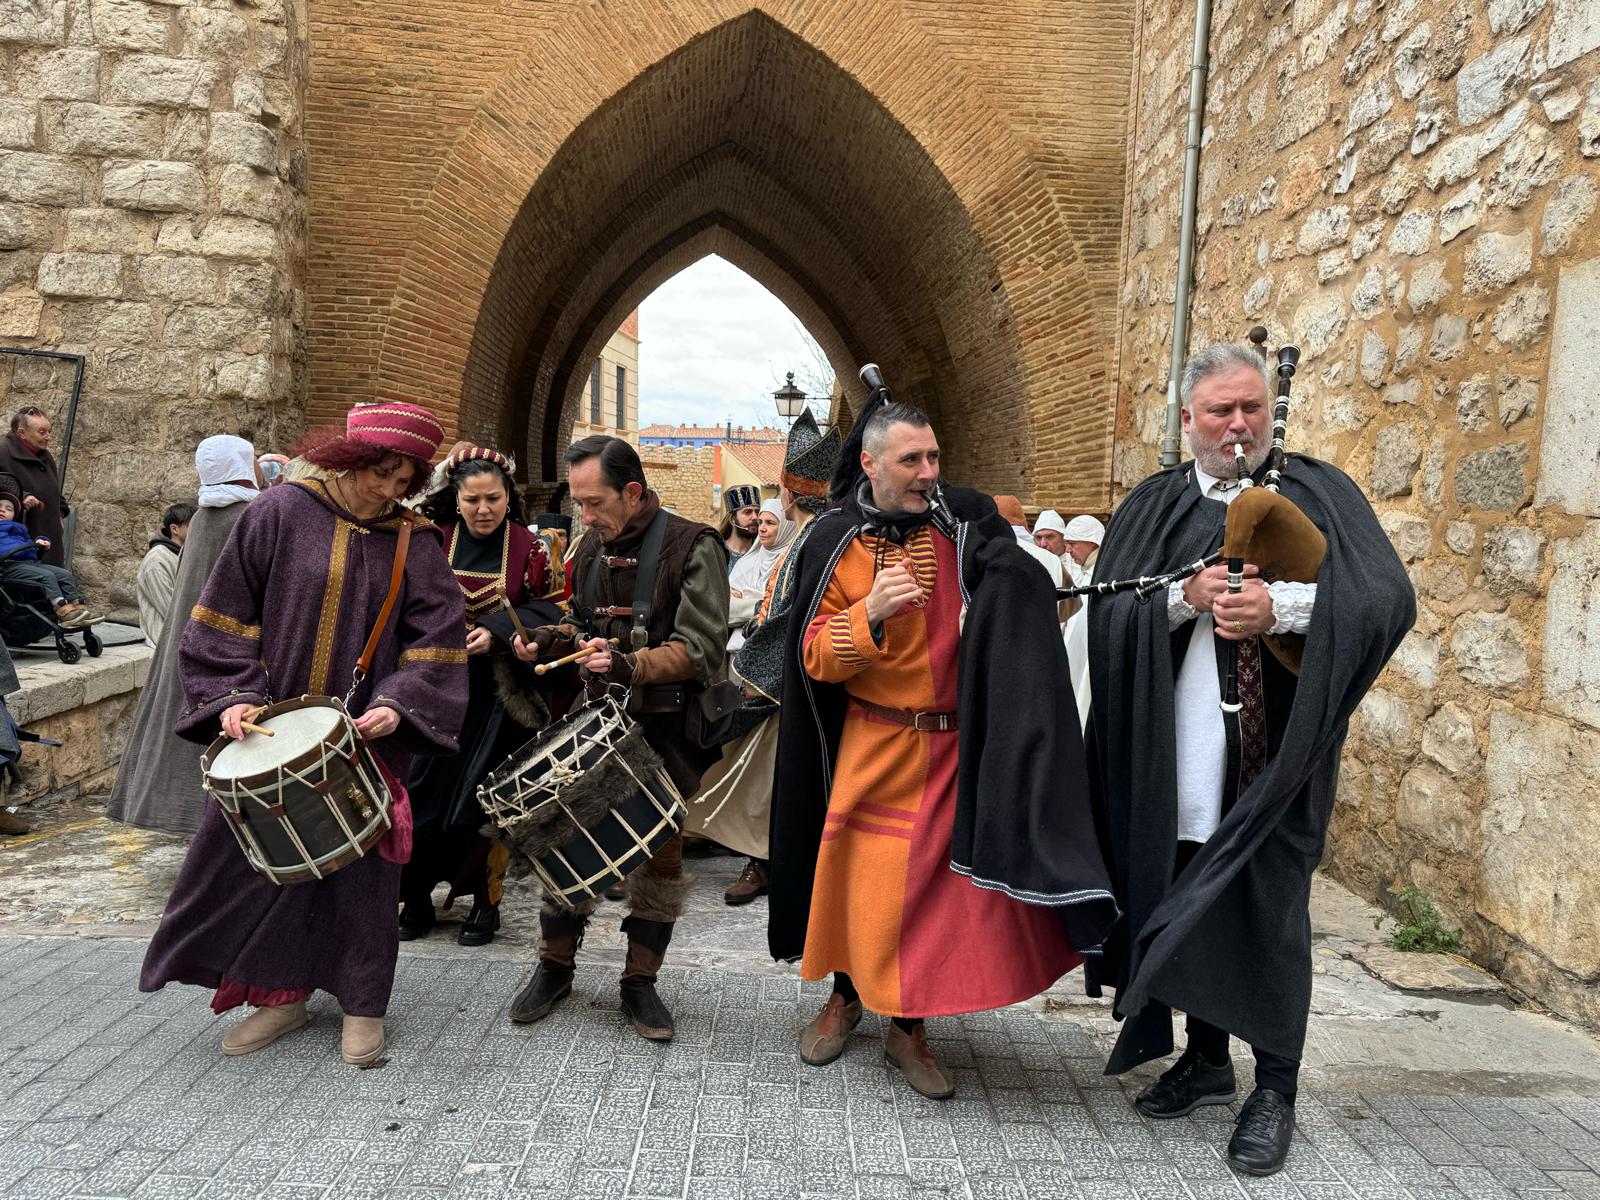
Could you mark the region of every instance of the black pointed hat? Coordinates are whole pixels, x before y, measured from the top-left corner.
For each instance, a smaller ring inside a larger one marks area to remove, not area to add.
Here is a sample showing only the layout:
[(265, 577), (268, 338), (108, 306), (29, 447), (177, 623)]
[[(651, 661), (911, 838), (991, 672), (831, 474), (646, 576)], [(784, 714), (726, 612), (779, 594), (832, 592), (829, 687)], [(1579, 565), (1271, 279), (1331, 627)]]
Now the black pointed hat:
[(806, 408), (789, 432), (781, 478), (781, 484), (799, 498), (816, 501), (825, 501), (828, 495), (830, 482), (838, 465), (841, 448), (844, 439), (837, 427), (829, 427), (825, 432), (820, 429), (812, 412)]

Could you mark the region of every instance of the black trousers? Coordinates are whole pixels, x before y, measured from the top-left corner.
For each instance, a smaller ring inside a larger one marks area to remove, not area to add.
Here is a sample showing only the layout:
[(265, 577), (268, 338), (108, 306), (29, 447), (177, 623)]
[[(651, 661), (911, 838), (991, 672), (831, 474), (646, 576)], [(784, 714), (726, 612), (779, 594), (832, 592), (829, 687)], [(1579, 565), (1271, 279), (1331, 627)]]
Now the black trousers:
[(52, 604), (59, 599), (69, 602), (80, 602), (82, 598), (71, 573), (66, 569), (35, 561), (18, 561), (12, 560), (0, 567), (0, 579), (8, 583), (21, 584), (39, 589)]
[[(1297, 1092), (1297, 1078), (1301, 1062), (1252, 1046), (1255, 1063), (1255, 1082), (1257, 1087), (1271, 1089), (1293, 1100)], [(1199, 1053), (1207, 1063), (1218, 1064), (1230, 1058), (1228, 1032), (1189, 1014), (1186, 1020), (1187, 1044)], [(1202, 843), (1180, 840), (1177, 845), (1174, 873), (1175, 880), (1187, 868), (1201, 847)]]

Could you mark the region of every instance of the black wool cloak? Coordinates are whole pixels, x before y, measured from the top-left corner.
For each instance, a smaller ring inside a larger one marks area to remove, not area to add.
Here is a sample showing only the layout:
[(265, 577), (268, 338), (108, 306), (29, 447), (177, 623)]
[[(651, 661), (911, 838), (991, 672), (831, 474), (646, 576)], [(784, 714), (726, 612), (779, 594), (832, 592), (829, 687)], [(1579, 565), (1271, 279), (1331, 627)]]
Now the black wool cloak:
[[(1283, 470), (1282, 492), (1325, 534), (1327, 545), (1298, 681), (1262, 648), (1270, 759), (1175, 884), (1172, 880), (1177, 830), (1174, 690), (1190, 624), (1170, 632), (1164, 593), (1142, 604), (1131, 591), (1092, 599), (1088, 611), (1092, 696), (1091, 730), (1103, 827), (1108, 835), (1115, 891), (1124, 915), (1089, 973), (1091, 993), (1102, 983), (1117, 989), (1115, 1013), (1126, 1021), (1106, 1069), (1114, 1075), (1173, 1050), (1172, 1008), (1194, 1015), (1260, 1048), (1297, 1061), (1302, 1055), (1311, 990), (1309, 898), (1312, 875), (1322, 856), (1349, 717), (1415, 620), (1415, 590), (1366, 498), (1348, 477), (1328, 463), (1296, 454)], [(1220, 546), (1227, 506), (1201, 496), (1191, 464), (1147, 478), (1116, 509), (1094, 572), (1097, 581), (1156, 574), (1194, 561)]]
[[(941, 497), (960, 523), (957, 542), (962, 598), (968, 607), (958, 660), (959, 766), (951, 867), (981, 886), (1060, 910), (1074, 946), (1082, 950), (1097, 945), (1116, 915), (1093, 821), (1081, 740), (1049, 577), (1021, 549), (989, 496), (946, 485)], [(783, 693), (770, 831), (769, 948), (776, 959), (793, 961), (803, 956), (812, 890), (847, 700), (845, 686), (814, 681), (803, 668), (804, 637), (842, 554), (870, 524), (858, 501), (853, 500), (814, 519), (800, 554), (794, 608), (785, 637)]]

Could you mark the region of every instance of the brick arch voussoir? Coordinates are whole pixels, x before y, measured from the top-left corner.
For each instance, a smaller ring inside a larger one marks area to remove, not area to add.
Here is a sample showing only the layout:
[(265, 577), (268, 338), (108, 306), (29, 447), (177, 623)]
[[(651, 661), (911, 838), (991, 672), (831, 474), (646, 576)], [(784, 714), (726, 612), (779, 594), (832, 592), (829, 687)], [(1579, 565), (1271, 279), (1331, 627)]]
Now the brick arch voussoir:
[[(577, 9), (562, 37), (535, 45), (480, 110), (467, 135), (458, 139), (446, 156), (421, 225), (424, 232), (451, 210), (448, 198), (463, 188), (493, 188), (495, 218), (480, 221), (470, 237), (441, 245), (422, 235), (410, 244), (393, 306), (376, 367), (375, 392), (383, 397), (433, 393), (451, 418), (459, 408), (460, 390), (475, 319), (496, 258), (526, 196), (568, 135), (646, 72), (627, 69), (624, 55), (593, 57), (592, 45), (628, 42), (632, 61), (659, 65), (717, 26), (711, 20), (689, 27), (679, 21), (623, 31), (604, 9)], [(1025, 189), (1045, 194), (1023, 150), (978, 89), (951, 85), (948, 74), (886, 71), (861, 44), (839, 32), (823, 37), (798, 2), (748, 10), (733, 21), (767, 20), (827, 58), (842, 76), (859, 82), (890, 118), (913, 134), (981, 231), (1000, 205), (1015, 201), (1015, 189), (996, 186), (997, 181), (1020, 180)], [(875, 43), (937, 51), (922, 29), (892, 8), (880, 12)], [(544, 100), (537, 137), (531, 138), (527, 120), (530, 98)], [(1017, 266), (1014, 255), (1003, 255), (998, 268), (1002, 288)]]

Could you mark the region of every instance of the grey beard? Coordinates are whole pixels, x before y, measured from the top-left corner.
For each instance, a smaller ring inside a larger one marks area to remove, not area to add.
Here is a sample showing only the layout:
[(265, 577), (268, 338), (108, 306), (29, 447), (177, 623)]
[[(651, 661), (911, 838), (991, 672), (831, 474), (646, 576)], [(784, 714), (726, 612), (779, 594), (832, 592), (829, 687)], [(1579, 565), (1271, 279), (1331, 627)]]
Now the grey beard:
[[(1236, 478), (1237, 474), (1236, 460), (1233, 451), (1234, 442), (1208, 443), (1190, 434), (1189, 439), (1190, 447), (1201, 470), (1218, 479), (1229, 480)], [(1262, 466), (1271, 450), (1271, 442), (1257, 442), (1246, 449), (1245, 456), (1247, 471), (1252, 474)]]

